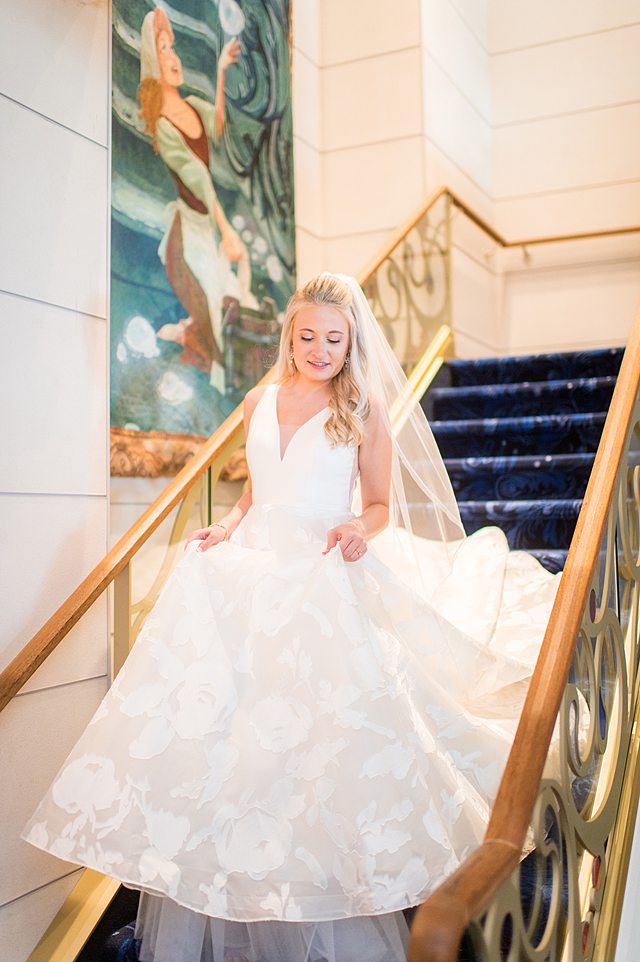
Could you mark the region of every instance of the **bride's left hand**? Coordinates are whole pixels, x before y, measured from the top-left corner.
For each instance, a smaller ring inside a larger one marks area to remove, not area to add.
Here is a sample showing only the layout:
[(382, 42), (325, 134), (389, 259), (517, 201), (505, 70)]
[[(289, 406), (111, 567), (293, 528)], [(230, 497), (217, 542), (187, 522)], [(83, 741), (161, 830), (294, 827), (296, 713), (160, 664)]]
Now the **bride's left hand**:
[(322, 554), (326, 554), (339, 543), (343, 558), (348, 562), (358, 561), (367, 552), (367, 545), (362, 527), (358, 521), (354, 520), (343, 523), (329, 530), (327, 534), (327, 546)]

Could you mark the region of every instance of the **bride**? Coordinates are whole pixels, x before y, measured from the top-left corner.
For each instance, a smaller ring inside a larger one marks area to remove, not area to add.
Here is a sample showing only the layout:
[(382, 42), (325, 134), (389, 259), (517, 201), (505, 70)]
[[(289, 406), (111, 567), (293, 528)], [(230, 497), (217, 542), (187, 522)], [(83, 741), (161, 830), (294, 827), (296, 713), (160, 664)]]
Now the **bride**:
[(27, 826), (23, 838), (61, 858), (97, 869), (143, 891), (136, 928), (142, 962), (400, 962), (405, 956), (409, 932), (403, 910), (419, 904), (481, 840), (558, 582), (525, 552), (510, 552), (501, 531), (489, 527), (465, 539), (451, 485), (423, 412), (407, 390), (406, 381), (354, 278), (323, 273), (291, 297), (283, 324), (277, 382), (248, 392), (244, 410), (250, 487), (224, 519), (192, 534), (129, 658)]

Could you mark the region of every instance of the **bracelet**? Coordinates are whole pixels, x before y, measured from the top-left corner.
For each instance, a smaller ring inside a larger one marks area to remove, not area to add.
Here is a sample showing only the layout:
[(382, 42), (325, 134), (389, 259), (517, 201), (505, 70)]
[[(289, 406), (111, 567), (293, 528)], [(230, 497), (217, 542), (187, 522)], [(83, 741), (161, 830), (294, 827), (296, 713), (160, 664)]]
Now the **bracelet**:
[(228, 540), (229, 534), (228, 528), (223, 524), (219, 522), (213, 522), (211, 526), (209, 527), (212, 527), (216, 526), (220, 527), (224, 530), (225, 534), (225, 539), (223, 540)]

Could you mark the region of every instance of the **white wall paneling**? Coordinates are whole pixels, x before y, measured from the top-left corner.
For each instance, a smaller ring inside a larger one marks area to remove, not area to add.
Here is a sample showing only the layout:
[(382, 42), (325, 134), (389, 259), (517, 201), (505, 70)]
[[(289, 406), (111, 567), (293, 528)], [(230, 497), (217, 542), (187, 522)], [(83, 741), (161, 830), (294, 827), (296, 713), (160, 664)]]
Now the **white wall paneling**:
[[(76, 0), (54, 3), (43, 0), (20, 0), (20, 3), (0, 3), (0, 35), (2, 39), (0, 62), (0, 89), (5, 95), (39, 113), (105, 146), (108, 138), (109, 112), (108, 86), (109, 56), (109, 5), (105, 3), (88, 3)], [(3, 150), (9, 138), (4, 137)], [(3, 122), (2, 130), (9, 130)]]
[[(354, 61), (361, 58), (415, 46), (420, 33), (420, 0), (340, 0), (321, 0), (320, 7), (323, 67)], [(307, 0), (296, 0), (301, 4)]]
[(327, 239), (324, 246), (325, 250), (324, 257), (326, 269), (349, 273), (357, 275), (372, 257), (376, 255), (388, 240), (389, 232), (382, 229), (382, 231), (373, 231)]
[(323, 180), (322, 157), (319, 151), (310, 146), (299, 138), (294, 141), (294, 184), (296, 204), (296, 224), (312, 233), (320, 234), (323, 229), (324, 212), (323, 205)]
[(80, 869), (60, 878), (0, 907), (0, 930), (2, 937), (3, 962), (24, 962), (33, 950), (49, 924), (49, 920), (53, 918), (81, 876)]
[[(527, 0), (491, 0), (489, 7), (489, 49), (492, 54), (534, 46), (574, 37), (597, 33), (603, 34), (621, 27), (636, 25), (640, 19), (637, 0), (609, 0), (605, 3), (600, 0), (562, 0), (561, 4), (553, 0), (540, 0), (535, 4)], [(474, 0), (467, 0), (468, 5)]]
[(508, 248), (497, 248), (499, 254), (498, 263), (499, 269), (506, 273), (530, 272), (543, 271), (551, 269), (573, 268), (589, 265), (594, 272), (601, 268), (607, 269), (614, 264), (640, 258), (640, 235), (632, 233), (563, 242), (559, 244), (545, 243), (530, 246), (524, 249), (520, 246)]
[(8, 365), (0, 384), (0, 408), (13, 414), (3, 425), (3, 442), (13, 455), (3, 457), (0, 463), (0, 491), (24, 491), (45, 493), (107, 495), (107, 470), (104, 432), (108, 417), (106, 376), (95, 377), (97, 372), (106, 373), (107, 334), (105, 320), (0, 292), (0, 330), (13, 355), (21, 362)]
[(303, 53), (294, 46), (292, 54), (293, 58), (292, 73), (293, 77), (292, 94), (292, 107), (295, 120), (295, 136), (316, 150), (320, 150), (322, 146), (322, 125), (321, 72), (317, 66)]
[(104, 148), (4, 97), (0, 94), (0, 129), (12, 132), (10, 137), (4, 136), (0, 165), (2, 218), (0, 222), (0, 289), (100, 317), (106, 317), (108, 189), (108, 154)]
[(640, 102), (538, 121), (524, 125), (498, 128), (494, 132), (495, 158), (495, 195), (500, 199), (528, 194), (542, 194), (619, 182), (637, 182), (640, 168)]
[(449, 0), (451, 6), (456, 12), (463, 22), (476, 38), (484, 50), (488, 52), (488, 46), (489, 42), (488, 35), (489, 26), (488, 15), (488, 3), (477, 0)]
[(427, 194), (446, 184), (491, 223), (494, 218), (492, 155), (492, 98), (487, 41), (487, 1), (481, 0), (422, 0), (424, 130), (423, 145)]
[(580, 112), (637, 101), (640, 95), (640, 71), (638, 67), (638, 53), (640, 49), (640, 24), (623, 29), (607, 31), (601, 34), (573, 37), (564, 41), (491, 56), (491, 69), (493, 100), (493, 121), (496, 127), (512, 123), (517, 124), (541, 118)]
[[(59, 685), (105, 676), (108, 670), (108, 654), (106, 641), (108, 628), (107, 596), (105, 592), (91, 607), (31, 677), (17, 697), (21, 697), (25, 693)], [(2, 660), (7, 659), (5, 651)]]
[(326, 267), (324, 259), (324, 242), (321, 238), (300, 227), (296, 227), (296, 236), (297, 279), (299, 284), (306, 282)]
[[(491, 123), (492, 103), (488, 55), (486, 49), (471, 24), (451, 0), (429, 0), (422, 5), (422, 20), (421, 31), (422, 45), (430, 57), (486, 123)], [(486, 4), (472, 0), (475, 9), (481, 17)], [(468, 3), (466, 13), (472, 4)]]
[[(6, 345), (0, 402), (5, 413), (0, 481), (0, 581), (3, 586), (3, 617), (0, 632), (0, 666), (11, 660), (106, 553), (108, 528), (108, 204), (110, 88), (109, 79), (109, 4), (68, 0), (60, 4), (26, 0), (18, 4), (4, 4), (0, 13), (0, 127), (6, 134), (0, 159), (2, 219), (0, 223), (0, 324)], [(0, 780), (0, 805), (4, 816), (0, 836), (0, 920), (3, 962), (24, 962), (76, 880), (76, 867), (48, 856), (22, 841), (18, 835), (107, 689), (108, 616), (106, 598), (100, 599), (0, 715), (0, 767), (12, 777)]]
[(3, 813), (3, 825), (0, 860), (2, 871), (0, 875), (0, 906), (71, 872), (76, 867), (28, 844), (20, 838), (20, 833), (79, 736), (91, 718), (99, 700), (106, 693), (106, 678), (101, 678), (64, 685), (18, 696), (0, 714), (0, 765), (2, 772), (11, 772), (11, 777), (0, 780), (0, 808)]
[[(640, 36), (640, 13), (634, 0), (615, 0), (605, 6), (597, 0), (568, 0), (560, 6), (547, 0), (533, 7), (525, 0), (317, 0), (298, 16), (303, 27), (293, 44), (310, 62), (300, 69), (300, 94), (296, 102), (294, 130), (318, 151), (314, 155), (297, 146), (300, 167), (296, 183), (299, 208), (298, 247), (305, 277), (323, 267), (357, 272), (430, 192), (446, 183), (508, 238), (600, 229), (640, 223), (640, 75), (635, 67)], [(459, 257), (455, 279), (464, 285), (457, 304), (467, 303), (461, 320), (466, 336), (501, 353), (522, 341), (521, 321), (507, 313), (518, 297), (504, 299), (512, 262), (507, 259), (483, 292), (481, 316), (474, 323), (474, 286), (483, 278), (484, 252), (465, 250), (476, 268)], [(611, 286), (612, 303), (627, 304), (634, 289), (598, 262), (590, 261), (604, 292)], [(595, 343), (601, 336), (595, 316), (584, 317), (584, 343)], [(558, 293), (551, 273), (536, 272), (536, 283)], [(321, 130), (305, 114), (305, 105), (314, 112), (320, 88)], [(511, 290), (517, 291), (523, 276), (533, 283), (530, 272), (514, 280)], [(564, 270), (561, 276), (567, 284), (580, 277)], [(492, 316), (486, 307), (489, 296), (496, 298)], [(548, 253), (562, 262), (561, 246)], [(566, 343), (577, 334), (567, 329)]]
[[(516, 240), (528, 237), (536, 237), (637, 226), (640, 222), (640, 179), (630, 183), (596, 186), (554, 192), (546, 195), (517, 197), (497, 201), (495, 205), (495, 227), (508, 239)], [(640, 234), (635, 235), (637, 245)], [(558, 255), (563, 248), (557, 247)]]
[(324, 197), (331, 200), (324, 207), (324, 237), (333, 238), (361, 231), (391, 231), (424, 200), (423, 162), (421, 137), (408, 138), (325, 153), (323, 159)]
[(456, 357), (467, 358), (473, 358), (492, 357), (505, 354), (506, 352), (501, 350), (497, 350), (495, 345), (485, 343), (478, 337), (474, 335), (468, 335), (461, 331), (456, 330), (454, 334), (454, 349)]
[(321, 25), (320, 8), (322, 0), (291, 0), (292, 18), (293, 48), (303, 53), (314, 65), (319, 66), (322, 58), (321, 49)]
[(425, 56), (424, 68), (425, 127), (429, 140), (434, 142), (452, 161), (487, 193), (492, 194), (491, 127), (453, 83), (428, 52)]
[(490, 193), (474, 180), (451, 157), (447, 156), (437, 144), (428, 137), (424, 137), (423, 145), (426, 185), (426, 196), (443, 186), (446, 185), (473, 209), (491, 224), (495, 222), (495, 206), (494, 201)]
[(422, 128), (421, 77), (421, 59), (419, 46), (400, 51), (382, 54), (333, 67), (325, 67), (322, 72), (323, 94), (323, 148), (327, 151), (401, 139), (414, 135), (420, 135)]
[[(7, 600), (4, 606), (0, 640), (3, 666), (16, 654), (105, 554), (107, 546), (107, 516), (105, 499), (98, 497), (0, 494), (0, 529), (3, 533), (3, 551), (0, 557), (0, 578)], [(99, 647), (102, 639), (96, 638), (94, 643)]]
[(590, 264), (571, 267), (509, 273), (505, 278), (504, 309), (509, 321), (509, 350), (515, 353), (552, 349), (563, 350), (585, 347), (607, 346), (625, 343), (638, 303), (640, 268), (640, 258), (603, 265), (597, 270)]
[(463, 334), (472, 337), (488, 347), (495, 353), (500, 353), (501, 340), (496, 309), (496, 280), (490, 267), (483, 265), (464, 251), (454, 246), (451, 259), (453, 302), (453, 322), (454, 338), (458, 348), (458, 335)]
[(320, 63), (322, 59), (320, 31), (321, 26), (320, 0), (295, 0), (292, 4), (293, 16), (292, 86), (293, 120), (294, 180), (296, 206), (296, 258), (298, 279), (311, 277), (322, 269), (322, 211), (323, 199), (322, 176), (322, 96)]

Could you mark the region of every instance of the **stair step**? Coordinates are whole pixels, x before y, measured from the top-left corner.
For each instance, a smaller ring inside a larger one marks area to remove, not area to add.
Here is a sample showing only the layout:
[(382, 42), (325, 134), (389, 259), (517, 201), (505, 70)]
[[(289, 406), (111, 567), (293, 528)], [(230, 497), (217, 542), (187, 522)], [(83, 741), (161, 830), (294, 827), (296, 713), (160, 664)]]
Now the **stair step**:
[(459, 503), (460, 514), (467, 534), (489, 525), (495, 525), (503, 530), (512, 549), (548, 548), (553, 549), (568, 548), (582, 503), (582, 499), (566, 499), (568, 500), (490, 501), (464, 501)]
[(483, 500), (531, 500), (535, 498), (552, 499), (582, 498), (594, 463), (595, 453), (582, 454), (526, 455), (507, 457), (474, 457), (445, 459), (445, 464), (458, 500), (478, 501)]
[(140, 893), (121, 885), (79, 954), (74, 957), (76, 962), (137, 962), (138, 956), (139, 940), (134, 940), (135, 919), (137, 914)]
[(565, 565), (568, 553), (568, 549), (529, 549), (529, 553), (533, 555), (540, 563), (544, 567), (552, 573), (556, 573), (563, 570)]
[(525, 417), (492, 419), (468, 419), (433, 421), (431, 427), (443, 458), (468, 457), (474, 455), (501, 456), (529, 454), (582, 453), (594, 452), (598, 444), (606, 416), (605, 412), (599, 413), (564, 415), (545, 415)]
[(508, 417), (548, 414), (563, 414), (607, 411), (616, 382), (616, 376), (606, 377), (580, 378), (568, 381), (564, 380), (526, 382), (515, 384), (476, 385), (463, 387), (436, 387), (425, 393), (423, 406), (430, 419), (451, 419), (507, 416)]
[(446, 371), (438, 383), (449, 383), (454, 386), (523, 382), (523, 381), (572, 380), (583, 378), (617, 375), (624, 349), (618, 348), (527, 355), (517, 355), (498, 358), (484, 358), (472, 360), (451, 360), (446, 362)]

